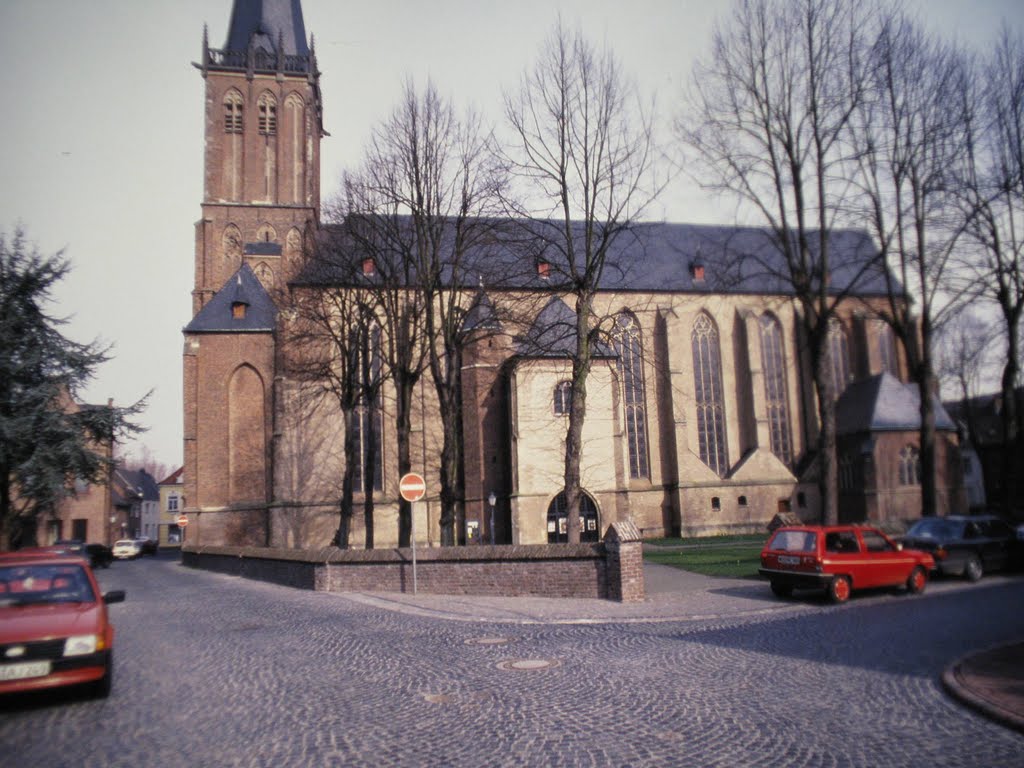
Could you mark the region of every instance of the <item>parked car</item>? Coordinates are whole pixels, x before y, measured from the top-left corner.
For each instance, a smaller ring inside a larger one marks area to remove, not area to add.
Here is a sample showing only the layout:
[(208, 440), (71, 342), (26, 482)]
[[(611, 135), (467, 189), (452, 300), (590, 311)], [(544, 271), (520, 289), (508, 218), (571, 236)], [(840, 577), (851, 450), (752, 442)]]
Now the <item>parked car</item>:
[(64, 539), (56, 541), (52, 546), (53, 549), (62, 551), (70, 555), (86, 557), (90, 562), (91, 568), (108, 568), (114, 559), (111, 548), (99, 543), (89, 543), (76, 539)]
[(147, 537), (136, 537), (136, 541), (140, 544), (141, 550), (141, 554), (146, 555), (156, 555), (158, 552), (158, 542)]
[(134, 539), (123, 539), (115, 542), (113, 549), (113, 556), (118, 559), (135, 559), (141, 556), (142, 552), (142, 546), (140, 542)]
[(925, 590), (929, 571), (935, 566), (931, 555), (902, 547), (876, 529), (862, 526), (791, 526), (777, 529), (762, 550), (759, 574), (770, 581), (772, 592), (779, 597), (788, 597), (796, 589), (824, 589), (832, 602), (841, 603), (849, 599), (852, 590), (879, 587), (905, 586), (910, 593), (919, 593)]
[(70, 685), (88, 685), (95, 696), (106, 697), (111, 690), (115, 630), (108, 617), (107, 605), (124, 601), (126, 592), (117, 590), (102, 594), (86, 559), (51, 552), (38, 551), (0, 554), (0, 695)]
[(916, 522), (908, 530), (903, 539), (904, 546), (930, 552), (934, 558), (937, 571), (945, 575), (957, 575), (976, 582), (986, 572), (1004, 569), (1014, 565), (1020, 549), (1014, 529), (995, 515), (970, 516), (926, 517)]

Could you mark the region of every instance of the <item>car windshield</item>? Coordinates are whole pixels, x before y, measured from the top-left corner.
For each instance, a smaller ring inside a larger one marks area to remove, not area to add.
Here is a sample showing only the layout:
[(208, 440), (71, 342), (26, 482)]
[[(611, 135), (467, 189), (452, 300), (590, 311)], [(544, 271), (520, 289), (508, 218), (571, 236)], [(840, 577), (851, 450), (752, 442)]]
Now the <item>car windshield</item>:
[(48, 564), (20, 564), (22, 565), (0, 566), (0, 606), (17, 606), (47, 603), (67, 603), (94, 602), (96, 598), (90, 582), (83, 568), (78, 565)]
[(137, 541), (131, 540), (120, 540), (115, 543), (115, 547), (134, 547)]
[(909, 537), (944, 540), (949, 539), (962, 538), (963, 525), (959, 522), (940, 518), (921, 519), (909, 528), (905, 536)]
[(773, 550), (807, 552), (816, 550), (816, 535), (813, 531), (780, 530), (774, 535), (769, 544), (769, 548)]

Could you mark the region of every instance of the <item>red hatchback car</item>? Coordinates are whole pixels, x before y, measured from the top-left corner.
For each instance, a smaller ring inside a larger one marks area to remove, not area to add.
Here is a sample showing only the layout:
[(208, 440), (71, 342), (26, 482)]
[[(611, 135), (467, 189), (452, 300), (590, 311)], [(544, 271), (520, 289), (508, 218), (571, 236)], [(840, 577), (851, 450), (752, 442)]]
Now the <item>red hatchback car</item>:
[(87, 561), (43, 551), (0, 554), (0, 694), (30, 691), (68, 685), (89, 685), (94, 696), (109, 696), (112, 677), (112, 651), (115, 633), (108, 617), (107, 604), (124, 601), (126, 592), (119, 590), (102, 594)]
[(794, 589), (809, 588), (825, 589), (830, 599), (837, 603), (848, 600), (853, 589), (904, 586), (912, 593), (921, 593), (925, 588), (929, 572), (935, 567), (932, 556), (926, 553), (903, 548), (876, 529), (862, 526), (792, 526), (777, 529), (762, 550), (759, 574), (770, 581), (772, 593), (783, 597), (791, 595)]

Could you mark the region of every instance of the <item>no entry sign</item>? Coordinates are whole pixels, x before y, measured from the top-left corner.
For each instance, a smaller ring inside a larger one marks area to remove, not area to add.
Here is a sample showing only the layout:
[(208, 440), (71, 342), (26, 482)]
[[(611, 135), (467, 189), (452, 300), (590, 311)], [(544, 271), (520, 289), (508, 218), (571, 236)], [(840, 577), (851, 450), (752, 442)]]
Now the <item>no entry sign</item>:
[(401, 497), (408, 502), (415, 502), (421, 499), (425, 495), (426, 487), (425, 481), (422, 475), (415, 473), (407, 473), (400, 479), (399, 490)]

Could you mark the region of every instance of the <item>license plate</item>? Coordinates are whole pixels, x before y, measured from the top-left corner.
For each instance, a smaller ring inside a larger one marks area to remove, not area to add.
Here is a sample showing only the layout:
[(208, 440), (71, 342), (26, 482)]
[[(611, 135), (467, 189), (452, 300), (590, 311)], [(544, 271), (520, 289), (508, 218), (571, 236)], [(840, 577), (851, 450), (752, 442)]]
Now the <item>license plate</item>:
[(0, 681), (4, 681), (15, 680), (46, 676), (51, 673), (51, 663), (48, 661), (39, 661), (35, 662), (28, 662), (0, 665)]
[(799, 565), (801, 559), (797, 556), (792, 556), (782, 555), (778, 557), (779, 563), (785, 565)]

